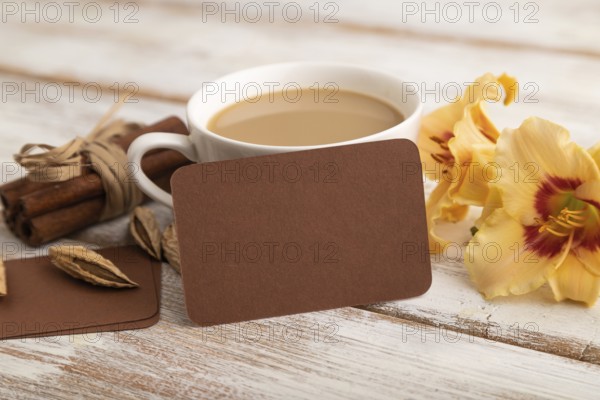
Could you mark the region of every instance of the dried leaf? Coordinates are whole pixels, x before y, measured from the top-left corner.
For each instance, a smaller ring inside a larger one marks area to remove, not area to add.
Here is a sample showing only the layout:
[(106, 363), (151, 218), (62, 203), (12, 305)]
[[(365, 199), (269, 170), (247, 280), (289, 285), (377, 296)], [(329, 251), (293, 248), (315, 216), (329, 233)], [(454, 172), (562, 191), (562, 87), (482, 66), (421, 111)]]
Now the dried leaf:
[(174, 224), (170, 224), (166, 229), (163, 235), (161, 245), (162, 243), (162, 249), (163, 255), (169, 265), (179, 273), (181, 273), (180, 260), (178, 242), (177, 236)]
[(0, 262), (0, 297), (8, 295), (7, 294), (7, 290), (6, 277), (5, 268), (3, 263), (1, 259)]
[(136, 207), (131, 215), (130, 222), (130, 231), (137, 244), (155, 259), (160, 260), (161, 258), (161, 235), (159, 226), (153, 212), (149, 209), (145, 207)]
[(77, 279), (83, 280), (89, 283), (96, 285), (117, 288), (130, 288), (140, 286), (131, 280), (110, 261), (99, 254), (82, 246), (63, 245), (61, 246), (50, 246), (49, 251), (50, 259), (53, 264), (68, 274)]

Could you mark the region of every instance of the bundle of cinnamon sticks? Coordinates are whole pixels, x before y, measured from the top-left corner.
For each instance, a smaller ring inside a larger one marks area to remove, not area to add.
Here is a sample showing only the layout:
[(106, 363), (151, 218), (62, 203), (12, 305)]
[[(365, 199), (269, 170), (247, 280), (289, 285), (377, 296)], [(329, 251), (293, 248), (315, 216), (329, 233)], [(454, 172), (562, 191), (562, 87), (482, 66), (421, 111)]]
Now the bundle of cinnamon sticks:
[[(100, 176), (91, 170), (75, 178), (61, 182), (33, 182), (24, 177), (0, 186), (0, 197), (3, 207), (3, 218), (9, 229), (24, 242), (32, 246), (37, 246), (61, 237), (99, 222), (105, 206), (105, 192)], [(173, 171), (191, 162), (182, 155), (172, 150), (155, 150), (147, 153), (142, 162), (141, 169), (162, 188), (168, 190), (170, 177)], [(188, 135), (187, 126), (178, 117), (169, 117), (152, 125), (143, 127), (128, 134), (115, 139), (115, 143), (126, 151), (136, 137), (151, 132), (169, 132)]]

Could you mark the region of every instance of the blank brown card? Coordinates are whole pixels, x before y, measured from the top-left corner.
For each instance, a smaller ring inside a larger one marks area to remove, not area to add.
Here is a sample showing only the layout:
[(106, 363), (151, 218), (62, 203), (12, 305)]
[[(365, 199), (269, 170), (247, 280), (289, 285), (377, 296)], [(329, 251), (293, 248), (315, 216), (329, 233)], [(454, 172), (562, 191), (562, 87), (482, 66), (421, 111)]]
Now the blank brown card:
[(419, 156), (416, 146), (408, 140), (384, 141), (193, 165), (179, 169), (171, 180), (186, 302), (190, 319), (203, 326), (408, 298), (423, 294), (431, 285), (431, 269), (428, 251), (423, 185)]
[(52, 265), (48, 257), (38, 257), (5, 262), (8, 288), (8, 296), (0, 298), (0, 340), (6, 339), (84, 334), (146, 328), (158, 322), (161, 280), (160, 263), (152, 260), (141, 250), (134, 246), (125, 246), (98, 250), (98, 253), (112, 261), (116, 265), (130, 278), (140, 286), (133, 289), (117, 289), (95, 286), (73, 278)]

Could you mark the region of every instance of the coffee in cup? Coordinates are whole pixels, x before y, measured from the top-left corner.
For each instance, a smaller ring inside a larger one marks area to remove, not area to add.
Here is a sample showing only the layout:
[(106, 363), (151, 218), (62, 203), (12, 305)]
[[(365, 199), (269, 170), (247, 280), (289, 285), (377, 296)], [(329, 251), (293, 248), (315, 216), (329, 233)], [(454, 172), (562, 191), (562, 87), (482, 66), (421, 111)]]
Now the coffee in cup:
[[(178, 151), (194, 162), (209, 162), (342, 145), (399, 138), (416, 139), (419, 128), (422, 106), (419, 96), (401, 79), (394, 75), (363, 67), (333, 63), (296, 62), (262, 66), (234, 73), (212, 82), (205, 82), (202, 88), (192, 96), (187, 106), (189, 136), (160, 132), (144, 134), (131, 143), (128, 152), (129, 161), (137, 166), (134, 178), (139, 186), (150, 198), (172, 207), (172, 196), (160, 188), (146, 176), (139, 167), (143, 155), (150, 150), (164, 148)], [(302, 91), (301, 98), (294, 101), (293, 87)]]
[(388, 103), (370, 95), (347, 90), (339, 90), (333, 83), (327, 88), (316, 89), (308, 88), (295, 88), (292, 94), (281, 91), (244, 100), (227, 107), (212, 117), (208, 123), (208, 129), (218, 135), (238, 141), (263, 145), (280, 146), (312, 146), (349, 141), (381, 132), (398, 124), (404, 119), (400, 111)]

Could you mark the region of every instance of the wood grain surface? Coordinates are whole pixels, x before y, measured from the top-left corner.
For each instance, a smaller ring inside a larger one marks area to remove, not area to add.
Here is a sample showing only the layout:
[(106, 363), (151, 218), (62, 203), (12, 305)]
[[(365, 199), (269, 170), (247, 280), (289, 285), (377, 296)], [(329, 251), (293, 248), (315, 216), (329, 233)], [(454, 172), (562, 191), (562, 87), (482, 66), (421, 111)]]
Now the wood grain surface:
[[(548, 287), (527, 296), (485, 301), (470, 284), (459, 252), (444, 258), (433, 258), (433, 286), (426, 295), (405, 301), (363, 306), (203, 329), (193, 326), (186, 317), (179, 276), (164, 264), (161, 323), (147, 330), (97, 335), (4, 341), (0, 343), (0, 398), (367, 398), (594, 398), (600, 389), (600, 310), (571, 303), (554, 303)], [(17, 176), (11, 156), (26, 142), (62, 143), (77, 135), (84, 135), (112, 103), (115, 89), (131, 83), (137, 90), (133, 100), (120, 109), (119, 116), (149, 123), (173, 114), (185, 117), (185, 101), (202, 83), (239, 69), (266, 63), (299, 60), (330, 60), (370, 66), (389, 71), (433, 91), (425, 97), (426, 112), (448, 100), (435, 88), (469, 81), (484, 72), (510, 72), (531, 86), (523, 92), (530, 97), (507, 108), (491, 107), (499, 126), (517, 126), (527, 115), (543, 116), (566, 126), (578, 143), (588, 147), (599, 140), (600, 90), (599, 4), (593, 0), (536, 2), (538, 23), (515, 23), (510, 9), (514, 1), (498, 1), (506, 17), (494, 24), (477, 17), (474, 22), (421, 21), (421, 16), (402, 16), (407, 2), (384, 0), (368, 3), (356, 0), (339, 0), (335, 23), (314, 22), (311, 15), (295, 24), (278, 17), (272, 22), (221, 22), (220, 17), (207, 15), (207, 4), (184, 0), (170, 2), (144, 0), (135, 2), (137, 23), (114, 22), (111, 8), (113, 1), (97, 1), (106, 16), (96, 23), (89, 23), (76, 11), (74, 20), (21, 22), (19, 13), (0, 25), (2, 96), (0, 112), (0, 158), (3, 182)], [(129, 242), (126, 217), (95, 226), (64, 239), (105, 246)], [(2, 257), (29, 257), (46, 252), (47, 246), (35, 249), (22, 245), (1, 225)], [(102, 97), (92, 102), (78, 88), (88, 84), (101, 88)], [(164, 229), (172, 218), (170, 210), (152, 203)], [(51, 89), (61, 86), (63, 94), (56, 100)], [(65, 86), (77, 84), (71, 99)], [(520, 2), (522, 19), (526, 2)], [(118, 3), (123, 17), (125, 3)]]

